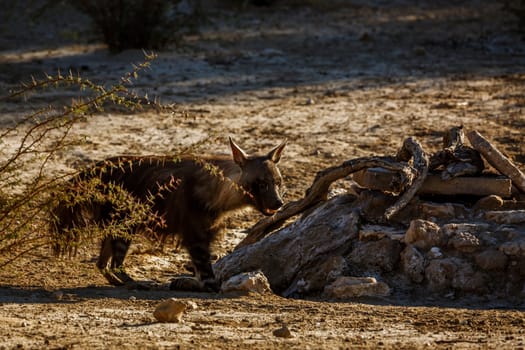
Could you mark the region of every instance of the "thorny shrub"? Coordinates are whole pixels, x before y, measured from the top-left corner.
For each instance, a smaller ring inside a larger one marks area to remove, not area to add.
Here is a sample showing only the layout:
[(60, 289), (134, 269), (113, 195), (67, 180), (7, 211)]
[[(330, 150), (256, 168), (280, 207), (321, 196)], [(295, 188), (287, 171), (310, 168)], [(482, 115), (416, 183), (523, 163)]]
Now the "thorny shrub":
[[(30, 99), (45, 90), (77, 87), (81, 89), (84, 97), (59, 107), (52, 106), (34, 111), (0, 133), (0, 267), (14, 261), (19, 257), (50, 243), (47, 227), (53, 224), (53, 215), (50, 215), (59, 202), (71, 205), (104, 201), (115, 204), (117, 213), (125, 213), (118, 220), (103, 227), (92, 227), (97, 232), (84, 232), (83, 235), (98, 239), (103, 235), (126, 235), (129, 227), (145, 220), (148, 214), (148, 203), (139, 203), (117, 186), (102, 186), (95, 180), (85, 183), (81, 189), (72, 190), (70, 178), (76, 174), (70, 173), (61, 173), (52, 167), (52, 160), (69, 147), (82, 142), (71, 135), (72, 126), (89, 117), (93, 113), (102, 111), (104, 106), (112, 105), (132, 111), (147, 108), (166, 110), (172, 108), (138, 95), (129, 88), (137, 78), (139, 72), (149, 67), (156, 55), (146, 54), (144, 62), (137, 65), (118, 82), (108, 87), (96, 84), (82, 77), (69, 74), (46, 75), (42, 80), (34, 79), (29, 83), (22, 84), (19, 89), (0, 99), (4, 103), (23, 98)], [(77, 242), (81, 239), (79, 232), (68, 232), (70, 236), (52, 237), (54, 246), (61, 250), (67, 250), (67, 243), (59, 240), (67, 240)], [(17, 140), (13, 146), (12, 140)]]
[(117, 52), (127, 49), (163, 49), (169, 42), (174, 41), (185, 31), (194, 29), (201, 16), (200, 1), (196, 0), (123, 0), (117, 1), (95, 0), (68, 0), (73, 6), (90, 17), (96, 30), (102, 34), (105, 42), (111, 51)]

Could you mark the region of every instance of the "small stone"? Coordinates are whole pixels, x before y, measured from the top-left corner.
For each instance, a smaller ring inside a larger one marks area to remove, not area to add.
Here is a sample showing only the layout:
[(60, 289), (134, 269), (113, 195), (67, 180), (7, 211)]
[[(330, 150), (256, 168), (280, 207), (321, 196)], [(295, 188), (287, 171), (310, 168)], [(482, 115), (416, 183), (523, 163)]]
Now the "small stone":
[(131, 301), (136, 301), (137, 298), (134, 296), (130, 296), (129, 299)]
[(198, 306), (196, 302), (192, 301), (185, 300), (187, 301), (185, 301), (186, 307), (186, 309), (189, 310), (197, 310), (198, 308)]
[(283, 327), (274, 330), (273, 333), (274, 336), (284, 338), (293, 338), (294, 336), (286, 325), (281, 326)]
[(418, 205), (418, 212), (420, 213), (421, 217), (428, 218), (448, 219), (456, 217), (456, 211), (460, 211), (454, 204), (450, 203), (439, 203), (423, 202)]
[(411, 245), (407, 245), (405, 249), (401, 252), (401, 265), (404, 273), (413, 281), (417, 283), (421, 283), (424, 279), (425, 263), (425, 258), (415, 247)]
[(456, 249), (457, 251), (465, 253), (472, 253), (480, 248), (481, 244), (478, 238), (472, 234), (468, 232), (458, 232), (451, 238), (449, 240), (448, 244)]
[(223, 283), (220, 290), (224, 293), (231, 292), (254, 292), (262, 294), (272, 292), (267, 277), (260, 271), (252, 271), (254, 272), (243, 273), (233, 276)]
[(61, 291), (56, 291), (52, 293), (52, 297), (57, 300), (59, 301), (63, 299), (64, 297), (64, 293)]
[(452, 259), (437, 259), (431, 260), (425, 271), (425, 276), (427, 280), (431, 291), (443, 291), (447, 289), (451, 286), (453, 278), (457, 270), (456, 262)]
[(182, 316), (187, 307), (186, 303), (179, 301), (174, 298), (169, 299), (164, 301), (159, 304), (156, 308), (153, 315), (157, 321), (162, 322), (167, 322), (178, 323), (182, 322)]
[(308, 98), (305, 102), (306, 105), (313, 105), (315, 104), (315, 100), (312, 98)]
[(440, 248), (438, 247), (432, 247), (429, 252), (428, 255), (429, 258), (434, 259), (438, 259), (443, 257), (443, 253), (442, 253)]
[(513, 241), (502, 243), (504, 244), (500, 245), (499, 250), (509, 256), (512, 256), (525, 257), (525, 239), (518, 239)]
[(362, 241), (368, 241), (379, 240), (387, 237), (391, 239), (398, 240), (403, 240), (405, 232), (401, 230), (389, 226), (373, 225), (368, 225), (364, 224), (361, 228), (359, 232), (359, 239)]
[(502, 207), (504, 203), (503, 199), (499, 196), (495, 195), (491, 195), (482, 198), (475, 203), (472, 210), (477, 211), (497, 210)]
[(331, 284), (325, 287), (324, 293), (328, 298), (345, 299), (360, 297), (382, 297), (390, 295), (390, 288), (385, 282), (378, 282), (374, 277), (354, 277), (344, 276), (339, 278)]
[(440, 231), (440, 227), (436, 224), (432, 222), (424, 220), (418, 219), (416, 220), (412, 220), (408, 229), (405, 235), (405, 243), (414, 245), (414, 246), (423, 250), (427, 250), (434, 246), (440, 246), (445, 243), (445, 239), (444, 235)]
[(372, 241), (358, 242), (347, 258), (353, 264), (361, 266), (373, 266), (385, 271), (393, 271), (397, 265), (402, 249), (402, 244), (398, 241), (392, 240), (388, 238), (384, 238), (377, 241)]

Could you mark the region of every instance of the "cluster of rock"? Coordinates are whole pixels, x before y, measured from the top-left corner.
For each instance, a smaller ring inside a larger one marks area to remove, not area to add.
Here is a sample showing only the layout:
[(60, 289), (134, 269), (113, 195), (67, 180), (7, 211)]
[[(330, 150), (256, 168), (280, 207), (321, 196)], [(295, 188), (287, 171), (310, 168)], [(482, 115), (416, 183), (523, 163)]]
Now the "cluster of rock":
[[(393, 163), (383, 163), (388, 167), (374, 168), (379, 161), (375, 158), (349, 161), (320, 173), (304, 199), (289, 206), (280, 220), (315, 202), (329, 182), (354, 171), (354, 179), (358, 185), (352, 194), (338, 195), (327, 201), (321, 201), (290, 225), (258, 241), (242, 244), (231, 254), (218, 261), (214, 267), (217, 276), (225, 282), (223, 290), (230, 290), (242, 280), (248, 281), (238, 290), (253, 290), (253, 277), (239, 278), (235, 275), (259, 270), (257, 281), (267, 281), (274, 292), (287, 296), (322, 295), (329, 298), (344, 299), (359, 297), (385, 297), (398, 294), (428, 296), (484, 295), (490, 298), (507, 298), (516, 297), (521, 301), (525, 295), (525, 201), (525, 175), (476, 131), (467, 134), (476, 150), (465, 145), (462, 127), (456, 127), (445, 133), (443, 150), (430, 157), (430, 165), (418, 143), (409, 137), (397, 157), (398, 161), (406, 160), (404, 153), (409, 152), (420, 178), (412, 181), (412, 188), (405, 188), (403, 196), (394, 184), (405, 183), (399, 179)], [(501, 175), (482, 174), (484, 166), (481, 154)], [(442, 172), (430, 174), (429, 169)], [(266, 227), (276, 223), (270, 220)]]
[[(224, 287), (232, 291), (232, 280), (241, 279), (235, 275), (248, 271), (260, 270), (258, 279), (266, 283), (260, 274), (265, 276), (274, 292), (287, 296), (321, 295), (328, 298), (342, 299), (409, 294), (424, 296), (438, 296), (485, 295), (496, 298), (525, 296), (525, 221), (517, 222), (525, 212), (520, 202), (503, 200), (493, 196), (481, 200), (471, 210), (466, 205), (415, 200), (388, 225), (368, 223), (366, 218), (389, 205), (387, 197), (367, 192), (356, 198), (348, 195), (334, 197), (291, 225), (252, 245), (240, 248), (218, 262), (215, 267), (218, 276), (225, 281), (233, 277)], [(252, 290), (253, 278), (244, 278), (249, 281), (245, 290)], [(511, 206), (513, 210), (502, 210)], [(486, 208), (491, 202), (492, 208)]]
[[(448, 218), (426, 217), (424, 209), (420, 214), (425, 217), (411, 220), (406, 230), (393, 233), (391, 227), (372, 225), (366, 225), (361, 228), (359, 235), (350, 252), (346, 257), (350, 266), (361, 274), (374, 273), (389, 284), (405, 292), (409, 291), (424, 295), (434, 294), (447, 295), (451, 293), (465, 295), (465, 294), (490, 295), (500, 297), (525, 295), (525, 227), (519, 223), (509, 224), (515, 217), (525, 214), (524, 210), (489, 211), (480, 216), (465, 216), (458, 218)], [(450, 204), (432, 204), (433, 209), (443, 206), (445, 214)], [(462, 213), (468, 212), (467, 207), (462, 207)], [(345, 296), (332, 294), (335, 298)]]

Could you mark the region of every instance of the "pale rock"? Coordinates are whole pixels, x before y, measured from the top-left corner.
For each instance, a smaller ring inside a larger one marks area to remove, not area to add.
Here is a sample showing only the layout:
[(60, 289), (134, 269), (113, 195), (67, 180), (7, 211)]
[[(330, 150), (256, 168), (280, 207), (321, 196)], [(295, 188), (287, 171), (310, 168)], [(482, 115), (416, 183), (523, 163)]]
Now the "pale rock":
[(425, 259), (423, 255), (415, 247), (411, 245), (407, 245), (405, 249), (401, 253), (401, 264), (403, 271), (413, 282), (420, 283), (424, 280), (425, 267)]
[(429, 251), (427, 255), (430, 259), (439, 259), (443, 257), (443, 254), (440, 248), (438, 247), (432, 247)]
[(462, 232), (466, 232), (476, 236), (480, 233), (486, 231), (490, 229), (490, 225), (486, 223), (450, 223), (442, 226), (441, 229), (442, 233), (448, 238), (450, 238), (457, 234)]
[(423, 202), (418, 205), (418, 212), (423, 216), (421, 217), (430, 218), (447, 219), (456, 217), (456, 211), (454, 205), (451, 203), (445, 203), (441, 204), (429, 202)]
[(402, 249), (402, 244), (398, 241), (392, 240), (388, 238), (384, 238), (378, 241), (358, 242), (355, 247), (347, 257), (350, 263), (361, 266), (372, 267), (376, 267), (384, 271), (393, 271), (399, 261), (400, 254)]
[(390, 226), (374, 225), (363, 225), (359, 232), (359, 239), (363, 241), (379, 240), (387, 237), (391, 239), (396, 240), (403, 241), (405, 232), (401, 230), (394, 228)]
[(519, 224), (525, 222), (525, 210), (505, 210), (501, 211), (488, 211), (484, 213), (484, 218), (489, 221), (493, 221), (502, 224)]
[(458, 251), (465, 253), (470, 253), (474, 252), (479, 249), (481, 245), (480, 241), (477, 237), (472, 234), (468, 232), (459, 232), (449, 239), (448, 244)]
[(456, 270), (452, 279), (452, 287), (456, 289), (471, 293), (479, 293), (483, 292), (487, 290), (486, 275), (479, 271), (475, 271), (470, 263), (464, 262), (466, 261), (456, 260)]
[(513, 241), (507, 242), (504, 243), (500, 245), (499, 250), (509, 256), (525, 257), (525, 239), (521, 238), (523, 239), (518, 239)]
[(187, 308), (187, 303), (171, 298), (160, 303), (156, 308), (153, 314), (156, 320), (160, 322), (165, 322), (178, 323), (182, 322), (182, 317), (184, 312)]
[(235, 275), (231, 277), (226, 281), (222, 283), (221, 287), (221, 291), (225, 293), (230, 292), (254, 292), (263, 294), (272, 292), (267, 277), (260, 271), (252, 271)]
[(456, 264), (452, 258), (447, 258), (445, 259), (441, 259), (431, 260), (425, 270), (425, 275), (430, 290), (435, 292), (439, 291), (443, 291), (451, 287), (453, 278), (456, 272), (457, 268)]
[(62, 291), (58, 290), (59, 291), (55, 291), (52, 293), (52, 297), (57, 300), (60, 301), (64, 298), (64, 293)]
[(411, 221), (410, 225), (405, 235), (405, 243), (414, 245), (416, 247), (423, 250), (428, 250), (434, 246), (439, 246), (443, 245), (446, 241), (444, 235), (442, 234), (438, 225), (432, 222), (420, 219), (416, 219)]
[(390, 294), (390, 288), (385, 282), (378, 282), (374, 277), (354, 277), (345, 276), (337, 278), (332, 284), (325, 287), (324, 296), (337, 299), (347, 299), (361, 297), (384, 297)]
[(479, 253), (475, 255), (475, 261), (478, 266), (485, 270), (503, 270), (506, 268), (508, 261), (508, 257), (502, 252), (494, 249), (490, 249)]
[(477, 201), (474, 205), (472, 209), (477, 212), (492, 210), (496, 210), (502, 207), (504, 203), (503, 199), (499, 196), (495, 195), (491, 195), (482, 198)]

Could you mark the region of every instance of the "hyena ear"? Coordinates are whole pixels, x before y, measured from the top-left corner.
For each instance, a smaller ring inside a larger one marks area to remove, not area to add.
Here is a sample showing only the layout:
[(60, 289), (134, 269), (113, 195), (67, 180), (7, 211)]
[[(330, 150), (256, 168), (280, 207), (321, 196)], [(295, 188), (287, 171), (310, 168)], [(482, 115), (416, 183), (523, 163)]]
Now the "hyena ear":
[(282, 152), (285, 146), (286, 146), (287, 140), (285, 139), (280, 145), (273, 149), (268, 153), (267, 157), (275, 163), (278, 163), (281, 157)]
[(245, 151), (244, 151), (235, 143), (231, 137), (229, 137), (230, 144), (234, 161), (237, 164), (241, 167), (245, 164), (248, 157), (248, 156)]

